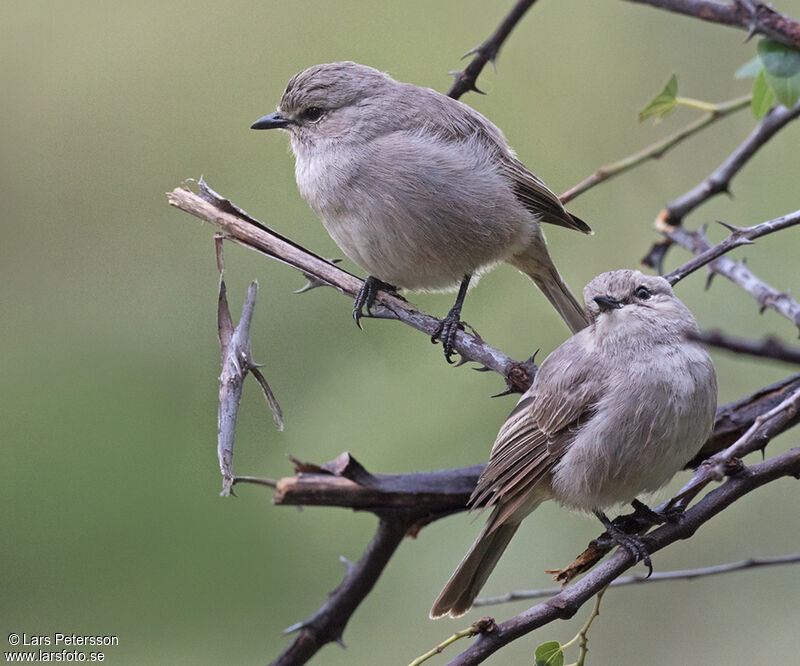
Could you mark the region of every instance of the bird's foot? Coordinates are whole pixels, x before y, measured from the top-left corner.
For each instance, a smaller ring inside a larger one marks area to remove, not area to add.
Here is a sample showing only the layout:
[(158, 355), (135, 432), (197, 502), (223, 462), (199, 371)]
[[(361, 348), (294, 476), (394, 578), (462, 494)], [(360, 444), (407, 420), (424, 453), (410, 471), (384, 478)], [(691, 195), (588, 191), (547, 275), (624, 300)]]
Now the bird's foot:
[(596, 510), (595, 514), (602, 522), (610, 539), (633, 556), (635, 562), (641, 561), (648, 567), (648, 577), (652, 574), (653, 570), (652, 563), (646, 542), (646, 537), (639, 534), (631, 534), (624, 531), (607, 518), (604, 513)]
[(455, 363), (451, 358), (455, 351), (454, 346), (457, 333), (459, 329), (464, 330), (464, 323), (460, 320), (461, 306), (454, 306), (442, 321), (440, 326), (436, 333), (431, 337), (431, 342), (435, 344), (438, 340), (442, 341), (444, 353), (446, 361), (450, 364)]
[(380, 290), (402, 298), (397, 292), (395, 287), (372, 276), (368, 276), (365, 280), (354, 302), (353, 313), (353, 317), (358, 327), (363, 330), (360, 320), (364, 315), (364, 310), (366, 309), (367, 315), (371, 315), (371, 309)]
[(652, 575), (653, 569), (651, 558), (645, 541), (646, 537), (636, 534), (629, 534), (615, 527), (611, 530), (607, 530), (612, 540), (619, 546), (628, 551), (634, 558), (635, 562), (642, 561), (648, 569), (648, 577)]

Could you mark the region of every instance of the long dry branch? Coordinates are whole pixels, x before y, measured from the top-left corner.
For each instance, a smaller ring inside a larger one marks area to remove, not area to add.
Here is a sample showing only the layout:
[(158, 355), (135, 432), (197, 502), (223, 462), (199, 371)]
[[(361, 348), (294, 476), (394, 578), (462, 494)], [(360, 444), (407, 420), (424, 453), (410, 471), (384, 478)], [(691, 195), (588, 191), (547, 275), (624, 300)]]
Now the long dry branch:
[(748, 37), (754, 34), (760, 34), (800, 50), (800, 24), (787, 16), (780, 13), (760, 0), (734, 0), (730, 2), (722, 2), (711, 0), (627, 0), (631, 2), (647, 5), (711, 22), (740, 28), (748, 31)]
[[(634, 585), (677, 580), (691, 580), (756, 568), (779, 566), (791, 564), (800, 564), (800, 553), (781, 556), (754, 557), (739, 561), (689, 569), (637, 574), (618, 578), (612, 581), (609, 586), (613, 588)], [(563, 591), (563, 586), (529, 590), (515, 590), (506, 594), (475, 599), (473, 606), (477, 607), (501, 604), (524, 600), (553, 597)]]
[[(363, 284), (362, 280), (269, 228), (216, 193), (201, 181), (199, 195), (184, 186), (178, 187), (167, 194), (169, 203), (173, 206), (220, 227), (231, 240), (295, 268), (300, 271), (314, 283), (327, 285), (352, 298), (356, 296)], [(503, 376), (510, 390), (523, 393), (530, 385), (536, 368), (531, 361), (518, 362), (484, 342), (480, 337), (458, 330), (454, 347), (465, 360), (476, 362)], [(435, 336), (440, 329), (440, 320), (420, 310), (410, 303), (394, 295), (381, 291), (369, 317), (398, 320), (429, 336)]]

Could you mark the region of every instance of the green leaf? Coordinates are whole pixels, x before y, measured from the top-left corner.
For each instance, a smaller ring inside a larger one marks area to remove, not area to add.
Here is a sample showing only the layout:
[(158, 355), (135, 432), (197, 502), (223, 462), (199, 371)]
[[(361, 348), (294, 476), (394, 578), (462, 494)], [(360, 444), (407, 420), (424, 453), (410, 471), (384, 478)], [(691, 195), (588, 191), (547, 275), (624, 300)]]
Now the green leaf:
[(784, 45), (768, 39), (762, 39), (758, 45), (759, 57), (764, 66), (764, 76), (765, 82), (770, 88), (778, 102), (788, 108), (793, 107), (800, 99), (800, 52)]
[(772, 77), (768, 74), (765, 74), (765, 78), (773, 93), (778, 102), (788, 108), (793, 108), (800, 98), (800, 74), (787, 78)]
[(775, 101), (775, 96), (772, 90), (767, 83), (763, 69), (758, 75), (754, 84), (751, 103), (751, 107), (754, 117), (758, 119), (763, 118)]
[(749, 78), (753, 78), (757, 77), (763, 66), (760, 58), (757, 56), (741, 66), (734, 75), (735, 79)]
[(639, 112), (638, 117), (640, 123), (647, 118), (654, 116), (658, 119), (666, 117), (669, 113), (673, 111), (677, 104), (678, 81), (677, 77), (674, 73), (670, 78), (662, 91), (645, 107)]
[(549, 641), (538, 646), (535, 651), (535, 666), (563, 666), (564, 662), (564, 656), (559, 642), (555, 641)]
[(759, 56), (763, 64), (765, 69), (769, 75), (781, 78), (791, 78), (800, 72), (800, 52), (789, 47), (769, 39), (765, 38), (760, 41), (757, 48)]

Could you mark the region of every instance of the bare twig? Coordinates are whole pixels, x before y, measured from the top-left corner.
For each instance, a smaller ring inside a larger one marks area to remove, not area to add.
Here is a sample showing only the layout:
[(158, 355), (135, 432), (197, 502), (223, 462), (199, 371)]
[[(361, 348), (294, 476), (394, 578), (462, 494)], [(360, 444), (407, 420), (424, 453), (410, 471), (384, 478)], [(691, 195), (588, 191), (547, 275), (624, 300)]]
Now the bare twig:
[(561, 202), (565, 204), (593, 187), (614, 177), (632, 169), (649, 160), (658, 159), (681, 142), (697, 133), (706, 127), (736, 111), (747, 107), (752, 97), (748, 96), (716, 105), (714, 109), (670, 136), (649, 146), (638, 152), (615, 162), (607, 164), (601, 167), (593, 174), (560, 195)]
[[(594, 569), (579, 581), (565, 588), (555, 596), (498, 625), (495, 631), (480, 635), (471, 646), (450, 662), (450, 666), (466, 666), (480, 663), (505, 645), (539, 627), (558, 619), (567, 619), (573, 616), (579, 608), (604, 587), (633, 565), (633, 558), (625, 549), (618, 549), (608, 560)], [(678, 540), (688, 538), (705, 523), (734, 502), (755, 489), (782, 477), (800, 475), (800, 446), (774, 458), (742, 470), (719, 487), (711, 491), (685, 513), (682, 520), (661, 526), (646, 537), (649, 551), (653, 554)]]
[[(736, 261), (726, 256), (719, 256), (709, 264), (709, 268), (713, 273), (722, 275), (752, 295), (758, 303), (761, 313), (766, 309), (771, 309), (793, 322), (796, 326), (800, 327), (800, 305), (791, 296), (789, 292), (781, 292), (754, 275), (742, 261)], [(701, 255), (707, 252), (711, 252), (715, 249), (706, 238), (702, 228), (692, 232), (680, 226), (674, 228), (667, 234), (670, 240), (696, 254)]]
[[(800, 563), (800, 553), (782, 556), (768, 557), (755, 557), (744, 560), (705, 567), (691, 569), (656, 572), (650, 575), (644, 573), (616, 578), (610, 583), (609, 587), (617, 587), (658, 582), (678, 580), (690, 580), (753, 568), (766, 567)], [(564, 590), (563, 586), (549, 588), (530, 590), (518, 590), (502, 595), (476, 599), (473, 606), (484, 606), (501, 604), (517, 601), (552, 597)]]
[(259, 383), (270, 407), (275, 423), (279, 430), (283, 430), (282, 411), (266, 380), (251, 358), (250, 331), (258, 286), (256, 282), (252, 282), (247, 291), (239, 324), (234, 328), (228, 304), (226, 286), (224, 280), (224, 262), (221, 236), (217, 235), (215, 241), (217, 265), (220, 275), (218, 302), (218, 337), (220, 342), (222, 365), (220, 377), (218, 417), (218, 456), (223, 479), (222, 496), (230, 495), (234, 484), (233, 457), (235, 430), (245, 377), (251, 371)]
[(775, 10), (760, 0), (733, 0), (733, 2), (722, 2), (711, 0), (627, 0), (641, 4), (645, 4), (672, 12), (683, 14), (707, 21), (741, 28), (748, 31), (748, 38), (754, 34), (760, 34), (800, 50), (800, 24)]
[[(792, 213), (745, 228), (723, 224), (731, 233), (726, 239), (707, 250), (701, 252), (691, 260), (663, 277), (673, 285), (688, 275), (726, 253), (742, 245), (752, 244), (753, 240), (760, 237), (795, 225), (800, 224), (800, 209)], [(800, 324), (800, 320), (796, 323)]]
[(233, 484), (234, 486), (240, 483), (259, 485), (273, 488), (277, 488), (277, 481), (273, 479), (242, 475), (238, 475), (233, 477)]
[(447, 94), (454, 99), (459, 99), (465, 92), (474, 91), (483, 94), (476, 86), (476, 82), (479, 75), (488, 62), (494, 64), (501, 46), (510, 34), (513, 29), (536, 0), (518, 0), (512, 9), (495, 31), (487, 40), (467, 53), (465, 57), (471, 55), (475, 55), (465, 69), (454, 73), (456, 79)]
[(767, 337), (760, 341), (756, 341), (730, 336), (718, 331), (707, 331), (705, 332), (692, 333), (689, 337), (704, 344), (733, 352), (737, 354), (742, 354), (764, 358), (768, 358), (791, 363), (800, 363), (800, 347), (787, 345), (775, 337)]
[[(311, 279), (334, 288), (353, 299), (363, 285), (363, 281), (262, 224), (201, 183), (201, 195), (196, 194), (185, 187), (179, 187), (168, 194), (169, 204), (220, 227), (231, 240), (295, 268)], [(532, 362), (516, 362), (475, 335), (459, 330), (456, 336), (455, 348), (464, 359), (476, 362), (502, 375), (511, 390), (523, 393), (530, 385), (536, 368)], [(440, 328), (440, 320), (421, 311), (407, 301), (380, 291), (370, 316), (377, 318), (396, 319), (430, 336), (435, 335)]]

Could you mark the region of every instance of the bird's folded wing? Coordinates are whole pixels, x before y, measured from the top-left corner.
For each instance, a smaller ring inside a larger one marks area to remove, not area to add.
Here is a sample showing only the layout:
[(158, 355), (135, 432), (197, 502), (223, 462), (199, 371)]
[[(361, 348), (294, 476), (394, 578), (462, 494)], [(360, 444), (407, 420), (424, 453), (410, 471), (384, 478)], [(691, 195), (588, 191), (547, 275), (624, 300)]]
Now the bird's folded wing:
[(538, 370), (540, 374), (531, 388), (521, 399), (501, 428), (493, 446), (488, 465), (481, 476), (470, 500), (471, 508), (497, 506), (490, 519), (494, 526), (501, 524), (525, 505), (535, 487), (547, 476), (576, 435), (581, 422), (591, 417), (601, 386), (596, 379), (597, 363), (590, 361), (583, 352), (579, 341), (573, 338), (555, 351)]
[(517, 159), (504, 155), (501, 164), (503, 170), (512, 183), (516, 197), (527, 209), (538, 216), (541, 222), (547, 223), (579, 231), (586, 234), (591, 234), (592, 230), (583, 220), (567, 212), (560, 200), (543, 182)]

